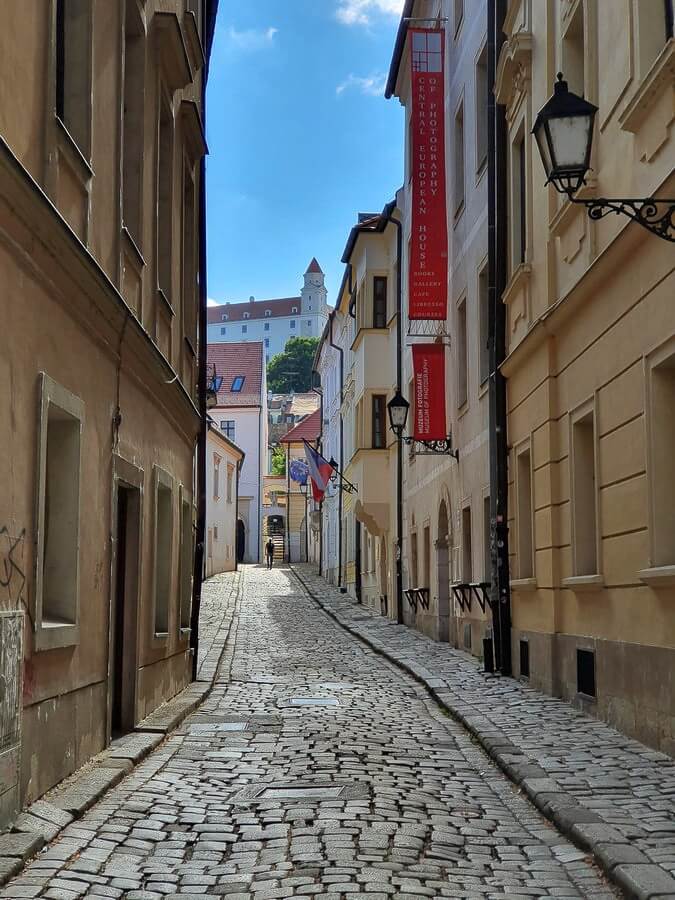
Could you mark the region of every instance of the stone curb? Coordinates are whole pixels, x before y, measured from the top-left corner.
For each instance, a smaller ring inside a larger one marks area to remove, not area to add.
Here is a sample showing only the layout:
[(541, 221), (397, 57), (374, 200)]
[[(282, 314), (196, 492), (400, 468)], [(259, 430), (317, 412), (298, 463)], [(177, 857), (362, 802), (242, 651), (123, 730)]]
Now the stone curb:
[(164, 703), (136, 725), (134, 731), (115, 741), (41, 798), (19, 813), (10, 832), (0, 833), (0, 887), (6, 885), (48, 843), (52, 842), (67, 825), (78, 819), (115, 786), (166, 739), (193, 712), (204, 702), (213, 689), (228, 644), (240, 597), (241, 578), (236, 587), (236, 593), (231, 615), (212, 675), (209, 680), (199, 679), (191, 683), (174, 697)]
[(299, 572), (291, 565), (290, 570), (312, 600), (341, 627), (363, 642), (375, 652), (407, 673), (425, 688), (436, 703), (471, 734), (513, 783), (525, 793), (537, 809), (579, 848), (590, 853), (611, 882), (630, 900), (675, 900), (675, 879), (663, 868), (653, 863), (620, 832), (606, 823), (600, 816), (580, 803), (483, 717), (463, 712), (451, 703), (449, 693), (443, 690), (444, 683), (430, 672), (395, 656), (380, 642), (372, 638), (331, 608), (313, 591)]

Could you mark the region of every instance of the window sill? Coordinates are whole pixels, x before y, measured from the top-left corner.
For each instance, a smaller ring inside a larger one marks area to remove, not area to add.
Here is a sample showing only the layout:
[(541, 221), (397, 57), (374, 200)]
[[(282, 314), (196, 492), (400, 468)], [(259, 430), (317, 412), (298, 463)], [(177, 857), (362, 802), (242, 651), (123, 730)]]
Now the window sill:
[(487, 171), (487, 155), (485, 155), (476, 171), (475, 185), (478, 186)]
[(63, 121), (58, 115), (55, 118), (60, 149), (68, 156), (68, 160), (81, 182), (85, 185), (93, 178), (94, 173), (90, 163)]
[(185, 344), (191, 356), (196, 359), (197, 355), (195, 348), (191, 339), (187, 336), (184, 337)]
[(675, 71), (675, 39), (671, 38), (666, 44), (649, 71), (644, 78), (619, 118), (620, 125), (623, 130), (633, 133), (638, 133), (649, 115), (652, 108), (665, 93), (671, 88)]
[(675, 565), (666, 565), (668, 566), (650, 567), (643, 569), (638, 572), (638, 577), (646, 584), (654, 588), (665, 587), (670, 587), (675, 585)]
[(511, 589), (520, 592), (533, 592), (538, 589), (537, 580), (533, 576), (528, 578), (512, 579), (511, 582)]
[(137, 273), (141, 274), (142, 270), (146, 264), (142, 253), (138, 245), (132, 236), (127, 226), (123, 224), (122, 229), (122, 238), (126, 248), (131, 256), (136, 267)]
[(465, 205), (465, 201), (464, 199), (457, 205), (453, 214), (454, 220), (453, 227), (456, 227), (461, 218), (464, 211)]
[(179, 640), (182, 642), (188, 641), (191, 633), (191, 628), (182, 626), (181, 625), (179, 633)]
[(79, 642), (79, 625), (55, 619), (43, 619), (36, 630), (34, 641), (36, 651), (42, 651), (77, 646)]
[(597, 696), (590, 695), (583, 692), (577, 692), (575, 696), (577, 700), (581, 701), (587, 704), (597, 704)]
[(577, 592), (590, 592), (602, 590), (605, 587), (604, 576), (599, 573), (594, 575), (589, 575), (575, 576), (562, 579), (561, 584), (562, 588), (570, 589)]

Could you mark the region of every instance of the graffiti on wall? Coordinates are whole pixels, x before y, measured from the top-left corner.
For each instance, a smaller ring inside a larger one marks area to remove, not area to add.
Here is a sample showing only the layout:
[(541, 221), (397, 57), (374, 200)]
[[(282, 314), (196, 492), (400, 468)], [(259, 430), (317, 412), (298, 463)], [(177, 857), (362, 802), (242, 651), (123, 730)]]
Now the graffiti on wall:
[(7, 526), (1, 526), (0, 531), (0, 600), (5, 605), (27, 607), (25, 594), (26, 580), (24, 558), (24, 550), (26, 530), (22, 529), (18, 536), (10, 534)]

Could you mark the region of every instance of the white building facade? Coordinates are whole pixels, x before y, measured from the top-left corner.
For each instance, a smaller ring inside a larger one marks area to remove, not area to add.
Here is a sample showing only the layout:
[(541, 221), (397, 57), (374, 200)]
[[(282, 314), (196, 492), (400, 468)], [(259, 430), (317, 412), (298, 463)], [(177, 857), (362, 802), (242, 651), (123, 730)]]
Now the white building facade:
[(205, 576), (209, 577), (215, 574), (235, 570), (237, 561), (238, 503), (238, 487), (239, 473), (244, 457), (243, 451), (227, 438), (224, 433), (214, 425), (209, 425), (207, 433), (206, 487), (207, 493), (206, 546), (204, 561)]
[(304, 275), (300, 296), (267, 300), (256, 300), (253, 296), (247, 302), (226, 303), (208, 308), (208, 343), (257, 342), (263, 343), (266, 364), (276, 355), (284, 352), (287, 341), (294, 337), (321, 337), (329, 311), (324, 273), (314, 257)]
[[(239, 484), (237, 536), (238, 558), (240, 562), (258, 562), (262, 559), (261, 532), (262, 480), (266, 465), (267, 449), (267, 405), (266, 372), (263, 360), (263, 345), (259, 342), (247, 344), (209, 345), (208, 350), (209, 373), (215, 367), (216, 375), (223, 378), (216, 405), (208, 413), (217, 429), (244, 452), (245, 456), (240, 475)], [(207, 510), (209, 501), (207, 494)]]

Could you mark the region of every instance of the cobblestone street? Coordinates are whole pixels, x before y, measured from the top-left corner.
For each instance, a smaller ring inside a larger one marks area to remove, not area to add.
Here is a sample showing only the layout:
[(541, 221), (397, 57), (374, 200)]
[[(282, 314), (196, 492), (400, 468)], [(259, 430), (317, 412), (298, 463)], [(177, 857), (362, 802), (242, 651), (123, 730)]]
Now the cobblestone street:
[[(445, 715), (420, 685), (340, 627), (308, 597), (292, 572), (245, 566), (237, 576), (222, 576), (208, 584), (208, 641), (203, 645), (202, 670), (220, 657), (213, 690), (201, 708), (87, 814), (72, 824), (0, 893), (3, 898), (46, 897), (61, 900), (80, 897), (148, 899), (177, 896), (274, 899), (301, 895), (334, 898), (438, 897), (579, 898), (602, 900), (615, 896), (595, 864), (557, 832), (519, 792), (461, 726)], [(219, 594), (224, 604), (237, 588), (237, 607), (222, 658), (217, 641), (224, 631), (218, 610)]]

